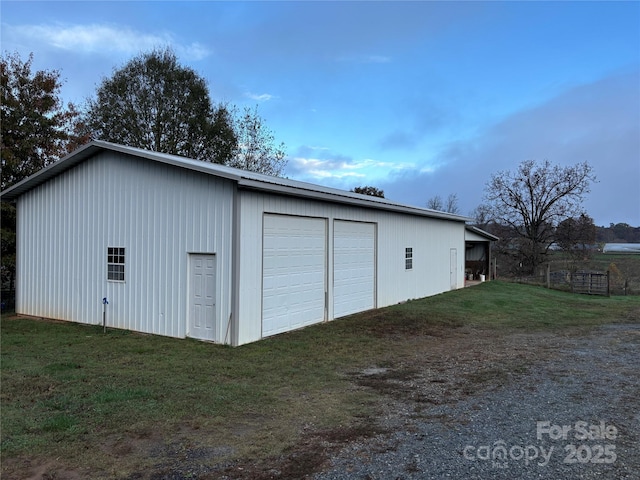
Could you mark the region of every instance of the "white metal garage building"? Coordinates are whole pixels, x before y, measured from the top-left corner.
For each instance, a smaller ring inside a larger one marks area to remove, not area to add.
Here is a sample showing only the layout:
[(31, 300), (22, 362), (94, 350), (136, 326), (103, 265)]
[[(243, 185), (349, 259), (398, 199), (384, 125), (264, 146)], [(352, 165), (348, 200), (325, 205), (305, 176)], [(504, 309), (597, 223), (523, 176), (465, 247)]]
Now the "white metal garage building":
[(204, 162), (97, 141), (91, 143), (2, 193), (2, 199), (18, 202), (16, 311), (21, 314), (93, 324), (102, 322), (102, 298), (108, 298), (107, 326), (176, 337), (192, 337), (236, 346), (290, 330), (410, 299), (428, 296), (464, 286), (465, 242), (465, 217), (397, 204), (383, 199), (253, 173)]

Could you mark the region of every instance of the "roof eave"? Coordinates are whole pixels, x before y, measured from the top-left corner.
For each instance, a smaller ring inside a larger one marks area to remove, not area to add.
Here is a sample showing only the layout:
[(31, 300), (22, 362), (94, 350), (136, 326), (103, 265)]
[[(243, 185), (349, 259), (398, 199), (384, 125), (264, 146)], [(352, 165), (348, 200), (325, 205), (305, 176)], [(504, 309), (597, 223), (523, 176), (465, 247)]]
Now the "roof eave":
[[(112, 151), (124, 154), (140, 157), (175, 166), (205, 173), (212, 174), (209, 164), (202, 162), (190, 164), (181, 157), (135, 148), (98, 140), (95, 140), (82, 146), (70, 154), (1, 192), (0, 197), (6, 201), (12, 201), (21, 195), (69, 169), (102, 151)], [(232, 173), (216, 171), (215, 175), (237, 181), (241, 176)]]
[(362, 207), (396, 212), (427, 217), (452, 221), (466, 222), (471, 220), (471, 218), (422, 208), (382, 201), (376, 197), (371, 197), (344, 191), (329, 192), (313, 189), (305, 189), (298, 186), (292, 186), (263, 182), (245, 178), (241, 178), (238, 182), (238, 187), (242, 189), (261, 191), (265, 191), (277, 194), (322, 201), (326, 201)]
[(470, 231), (486, 238), (489, 240), (494, 241), (498, 241), (499, 239), (500, 238), (475, 226), (471, 225), (466, 225), (466, 229)]
[(223, 178), (236, 182), (239, 188), (270, 192), (277, 194), (324, 201), (395, 212), (451, 221), (468, 222), (470, 218), (458, 215), (393, 202), (387, 199), (364, 195), (312, 184), (256, 174), (187, 158), (112, 143), (98, 140), (94, 140), (54, 163), (0, 193), (2, 200), (14, 200), (25, 193), (102, 151), (111, 151), (142, 158)]
[(37, 186), (54, 177), (96, 153), (99, 149), (95, 142), (91, 142), (79, 148), (72, 153), (53, 163), (6, 189), (0, 193), (0, 197), (5, 201), (10, 201), (15, 199), (27, 191)]

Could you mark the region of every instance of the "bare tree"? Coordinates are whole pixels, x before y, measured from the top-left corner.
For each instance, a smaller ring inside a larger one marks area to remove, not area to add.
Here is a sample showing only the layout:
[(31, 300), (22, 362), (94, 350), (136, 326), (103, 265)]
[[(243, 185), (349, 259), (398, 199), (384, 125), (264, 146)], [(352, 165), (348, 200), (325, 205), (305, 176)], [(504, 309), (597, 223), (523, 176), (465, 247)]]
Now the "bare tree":
[(492, 217), (499, 223), (510, 226), (519, 241), (519, 248), (524, 271), (533, 272), (542, 261), (554, 239), (555, 227), (562, 221), (570, 217), (581, 215), (583, 198), (590, 190), (590, 184), (596, 180), (591, 167), (587, 162), (565, 167), (553, 165), (547, 160), (539, 163), (530, 159), (521, 163), (515, 172), (504, 171), (493, 174), (485, 189), (485, 200), (492, 213)]
[(459, 214), (458, 199), (457, 194), (453, 193), (447, 197), (447, 199), (445, 205), (445, 210), (443, 211), (453, 214)]
[(557, 225), (555, 236), (557, 244), (574, 260), (583, 260), (591, 256), (593, 246), (596, 240), (596, 228), (592, 218), (583, 213), (577, 218), (571, 217), (564, 220)]
[(433, 210), (441, 211), (453, 214), (459, 214), (458, 199), (457, 194), (453, 193), (447, 197), (446, 201), (443, 201), (442, 197), (436, 195), (430, 198), (426, 203), (426, 207)]
[(426, 205), (427, 208), (432, 210), (441, 211), (443, 210), (443, 203), (442, 199), (439, 195), (435, 195), (427, 200)]
[(486, 204), (481, 204), (472, 211), (470, 212), (469, 216), (474, 219), (474, 225), (478, 226), (479, 228), (486, 229), (492, 220), (490, 208)]
[(257, 106), (252, 110), (246, 106), (241, 114), (236, 114), (234, 129), (238, 140), (238, 146), (235, 156), (228, 161), (227, 165), (249, 171), (275, 176), (281, 176), (287, 162), (284, 142), (274, 145), (274, 135), (266, 125), (264, 119), (259, 115)]

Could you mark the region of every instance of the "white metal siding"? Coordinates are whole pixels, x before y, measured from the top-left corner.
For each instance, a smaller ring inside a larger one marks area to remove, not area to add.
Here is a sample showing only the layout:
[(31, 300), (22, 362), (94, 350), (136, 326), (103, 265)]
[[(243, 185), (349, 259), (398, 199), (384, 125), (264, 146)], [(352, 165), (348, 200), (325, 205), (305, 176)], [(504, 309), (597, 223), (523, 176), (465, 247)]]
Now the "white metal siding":
[(474, 232), (467, 230), (465, 232), (465, 237), (466, 241), (470, 241), (479, 242), (489, 243), (490, 241), (489, 239)]
[[(84, 162), (21, 196), (18, 201), (18, 240), (17, 311), (24, 314), (89, 323), (100, 323), (102, 315), (102, 297), (108, 297), (107, 324), (115, 327), (177, 337), (186, 336), (188, 252), (217, 254), (218, 321), (214, 338), (221, 342), (230, 312), (231, 242), (232, 182), (134, 157), (106, 152)], [(126, 247), (125, 282), (107, 282), (107, 246)]]
[(283, 215), (264, 215), (263, 244), (262, 335), (266, 337), (323, 321), (325, 317), (326, 263), (326, 223), (325, 219), (284, 216)]
[[(376, 307), (385, 307), (408, 299), (424, 297), (451, 290), (450, 249), (455, 248), (464, 252), (464, 223), (369, 209), (341, 204), (316, 201), (243, 190), (239, 194), (239, 242), (241, 255), (238, 273), (240, 277), (238, 308), (238, 345), (261, 339), (261, 303), (260, 298), (262, 274), (262, 230), (261, 219), (264, 213), (328, 218), (328, 238), (333, 238), (333, 228), (334, 220), (365, 222), (377, 224), (376, 293)], [(336, 318), (333, 308), (334, 287), (331, 281), (328, 285), (328, 321)], [(405, 247), (413, 247), (413, 270), (405, 271)], [(458, 288), (462, 287), (464, 260), (463, 255), (458, 255), (457, 280)], [(327, 272), (333, 272), (334, 266), (333, 242), (329, 242)]]
[[(378, 308), (408, 299), (422, 297), (450, 290), (453, 271), (457, 287), (463, 286), (464, 254), (457, 255), (456, 264), (450, 269), (450, 248), (464, 253), (464, 222), (436, 219), (255, 191), (239, 190), (234, 200), (235, 182), (210, 175), (110, 151), (104, 151), (24, 194), (18, 200), (17, 312), (24, 314), (98, 324), (102, 319), (102, 297), (108, 297), (107, 325), (156, 334), (184, 337), (188, 331), (188, 254), (216, 254), (216, 319), (214, 341), (224, 341), (231, 312), (232, 287), (236, 285), (233, 338), (237, 345), (257, 340), (262, 337), (263, 214), (275, 214), (325, 219), (326, 239), (333, 239), (335, 221), (364, 222), (376, 225), (377, 244), (375, 297)], [(125, 282), (107, 282), (107, 250), (108, 246), (125, 248)], [(326, 319), (334, 319), (334, 283), (326, 282)], [(330, 240), (327, 244), (325, 274), (334, 279), (334, 243)], [(407, 246), (413, 248), (413, 270), (406, 270), (404, 257)], [(232, 273), (232, 253), (238, 270)], [(234, 210), (238, 215), (237, 225), (233, 221)], [(233, 231), (238, 235), (232, 244)]]
[(375, 224), (367, 223), (341, 221), (335, 220), (334, 225), (333, 242), (333, 254), (334, 258), (333, 267), (333, 313), (335, 318), (375, 308)]

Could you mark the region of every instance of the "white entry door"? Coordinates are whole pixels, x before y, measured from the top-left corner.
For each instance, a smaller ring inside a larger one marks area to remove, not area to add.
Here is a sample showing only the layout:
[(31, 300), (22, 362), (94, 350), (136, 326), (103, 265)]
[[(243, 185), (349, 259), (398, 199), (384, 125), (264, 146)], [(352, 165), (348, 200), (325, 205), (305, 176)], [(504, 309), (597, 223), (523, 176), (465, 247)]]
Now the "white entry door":
[(451, 290), (457, 289), (457, 249), (453, 248), (450, 251), (450, 286)]
[(265, 214), (263, 228), (263, 277), (262, 300), (262, 336), (266, 337), (323, 321), (325, 317), (326, 273), (327, 255), (326, 220), (319, 218), (297, 217), (293, 216)]
[(216, 341), (216, 259), (215, 255), (209, 254), (190, 254), (189, 301), (189, 315), (188, 336), (193, 338)]

